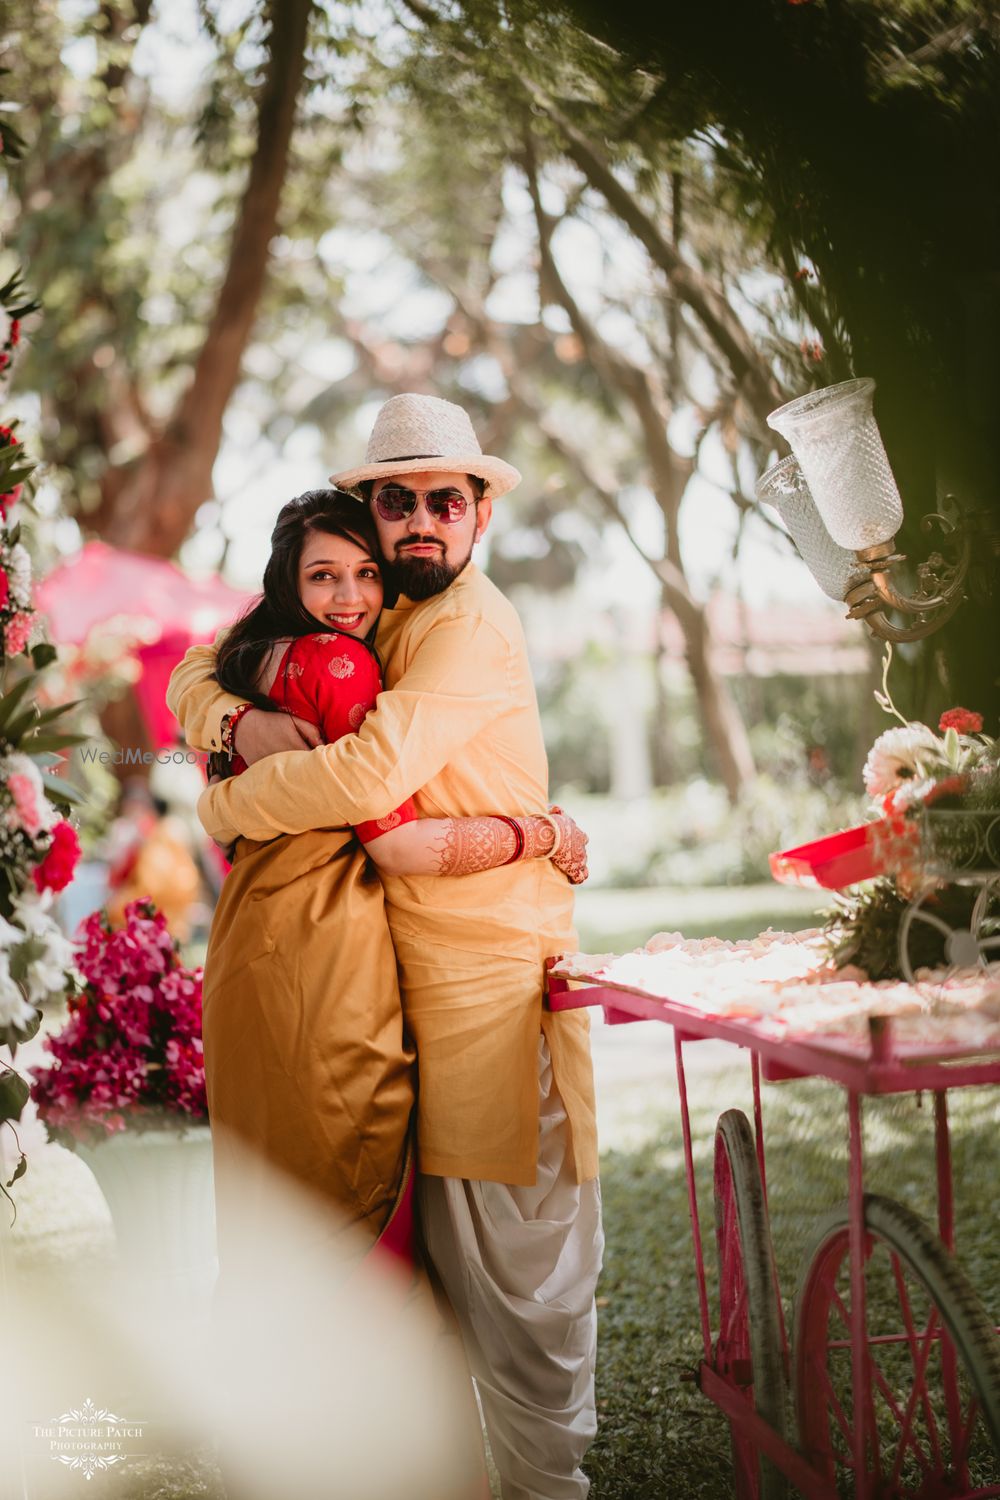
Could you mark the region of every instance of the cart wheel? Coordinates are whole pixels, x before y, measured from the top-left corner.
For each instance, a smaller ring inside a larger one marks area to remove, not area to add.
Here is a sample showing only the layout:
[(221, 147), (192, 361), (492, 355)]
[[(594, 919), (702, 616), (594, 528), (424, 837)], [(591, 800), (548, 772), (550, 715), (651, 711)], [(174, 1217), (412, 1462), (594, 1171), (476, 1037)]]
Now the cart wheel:
[(914, 946), (921, 926), (934, 928), (940, 935), (942, 951), (941, 960), (949, 974), (963, 968), (986, 967), (1000, 958), (1000, 945), (995, 908), (1000, 897), (1000, 881), (993, 879), (981, 883), (982, 887), (968, 918), (969, 927), (953, 926), (935, 908), (939, 905), (935, 889), (925, 890), (909, 903), (900, 921), (898, 943), (900, 967), (908, 983), (916, 983), (914, 953)]
[[(966, 1275), (930, 1229), (904, 1206), (878, 1195), (865, 1195), (867, 1335), (866, 1350), (869, 1430), (878, 1429), (877, 1453), (870, 1442), (866, 1457), (867, 1493), (920, 1500), (961, 1494), (996, 1479), (996, 1456), (1000, 1455), (1000, 1343)], [(795, 1399), (802, 1453), (827, 1477), (860, 1489), (853, 1467), (854, 1409), (851, 1374), (849, 1216), (846, 1202), (820, 1223), (797, 1290), (793, 1346)]]
[[(758, 1414), (784, 1437), (786, 1426), (787, 1390), (781, 1317), (767, 1212), (752, 1130), (744, 1113), (730, 1109), (719, 1118), (715, 1137), (714, 1192), (720, 1295), (720, 1330), (714, 1352), (714, 1370), (748, 1393)], [(789, 1490), (785, 1477), (731, 1424), (736, 1500), (783, 1500)]]

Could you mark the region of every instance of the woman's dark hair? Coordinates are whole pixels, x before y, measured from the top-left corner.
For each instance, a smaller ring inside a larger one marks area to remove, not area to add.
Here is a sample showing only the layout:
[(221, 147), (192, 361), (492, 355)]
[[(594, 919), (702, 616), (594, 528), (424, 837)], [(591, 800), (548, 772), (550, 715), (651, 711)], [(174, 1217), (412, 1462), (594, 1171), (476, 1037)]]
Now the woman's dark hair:
[[(377, 560), (381, 558), (375, 526), (367, 507), (351, 496), (332, 488), (304, 491), (281, 508), (271, 538), (271, 555), (264, 571), (262, 597), (248, 608), (228, 632), (217, 653), (215, 677), (222, 687), (261, 708), (274, 709), (277, 705), (258, 689), (258, 672), (273, 643), (280, 638), (298, 637), (320, 631), (324, 627), (303, 607), (299, 595), (298, 566), (307, 536), (316, 531), (341, 537), (361, 547)], [(396, 601), (385, 584), (386, 606)]]

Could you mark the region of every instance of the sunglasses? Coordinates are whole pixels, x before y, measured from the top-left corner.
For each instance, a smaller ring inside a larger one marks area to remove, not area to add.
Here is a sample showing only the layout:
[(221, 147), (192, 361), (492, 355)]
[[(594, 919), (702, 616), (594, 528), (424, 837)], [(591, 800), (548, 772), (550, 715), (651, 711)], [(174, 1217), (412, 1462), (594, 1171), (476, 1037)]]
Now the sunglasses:
[(469, 500), (459, 489), (448, 487), (418, 491), (395, 485), (389, 485), (382, 489), (374, 499), (375, 508), (379, 516), (385, 521), (397, 521), (410, 517), (415, 511), (418, 499), (423, 498), (428, 512), (434, 519), (444, 524), (453, 524), (463, 519), (470, 504), (477, 504), (476, 500)]

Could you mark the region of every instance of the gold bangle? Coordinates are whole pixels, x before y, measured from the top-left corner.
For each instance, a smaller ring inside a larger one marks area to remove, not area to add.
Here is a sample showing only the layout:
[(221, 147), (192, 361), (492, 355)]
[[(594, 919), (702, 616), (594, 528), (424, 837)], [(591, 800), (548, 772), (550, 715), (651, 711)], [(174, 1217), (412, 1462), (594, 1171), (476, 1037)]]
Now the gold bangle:
[(558, 853), (563, 841), (563, 829), (557, 822), (554, 816), (546, 812), (542, 814), (536, 814), (541, 820), (549, 824), (554, 834), (554, 843), (551, 849), (547, 851), (545, 857), (551, 860)]

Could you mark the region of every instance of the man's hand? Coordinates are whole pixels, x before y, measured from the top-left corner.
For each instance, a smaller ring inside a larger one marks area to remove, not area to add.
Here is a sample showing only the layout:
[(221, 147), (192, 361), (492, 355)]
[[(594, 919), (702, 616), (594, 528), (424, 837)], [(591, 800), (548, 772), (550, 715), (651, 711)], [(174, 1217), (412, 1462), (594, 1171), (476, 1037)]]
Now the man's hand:
[(582, 884), (589, 876), (586, 853), (588, 837), (569, 815), (565, 814), (561, 808), (553, 806), (549, 810), (563, 833), (558, 850), (552, 857), (552, 863), (565, 874), (572, 884)]
[(322, 743), (322, 737), (317, 726), (295, 716), (280, 712), (252, 709), (242, 715), (236, 727), (234, 748), (248, 766), (270, 755), (283, 752), (310, 750)]
[[(211, 840), (215, 846), (230, 865), (232, 864), (235, 852), (235, 841), (227, 844), (223, 844), (217, 839)], [(220, 783), (225, 779), (218, 774), (214, 773), (208, 777), (208, 785), (212, 786)]]

